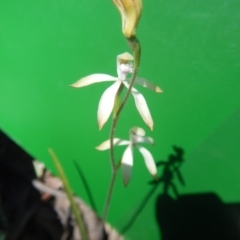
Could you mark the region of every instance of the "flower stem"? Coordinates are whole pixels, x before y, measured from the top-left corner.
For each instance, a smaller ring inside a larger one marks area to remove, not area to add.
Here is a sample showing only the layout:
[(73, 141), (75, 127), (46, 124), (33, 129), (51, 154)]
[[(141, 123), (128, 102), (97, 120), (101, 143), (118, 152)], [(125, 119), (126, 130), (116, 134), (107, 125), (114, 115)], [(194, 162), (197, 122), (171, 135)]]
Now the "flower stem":
[(106, 219), (107, 215), (111, 200), (112, 195), (115, 182), (116, 178), (116, 174), (117, 172), (115, 169), (112, 173), (110, 184), (109, 189), (107, 195), (107, 199), (105, 205), (103, 215), (102, 217), (103, 223)]
[(79, 230), (80, 236), (81, 236), (83, 240), (87, 240), (89, 239), (87, 233), (86, 228), (84, 224), (82, 214), (80, 208), (79, 208), (74, 200), (74, 198), (71, 190), (70, 185), (65, 174), (60, 162), (55, 153), (52, 149), (48, 149), (50, 155), (56, 167), (63, 184), (65, 190), (74, 216), (76, 222)]
[(112, 195), (116, 177), (118, 167), (115, 163), (114, 150), (113, 141), (117, 124), (118, 119), (120, 114), (126, 103), (130, 94), (135, 80), (137, 76), (138, 69), (140, 64), (141, 50), (140, 42), (138, 40), (135, 36), (134, 37), (128, 38), (127, 39), (129, 46), (131, 49), (133, 53), (134, 59), (134, 69), (128, 90), (121, 104), (117, 109), (116, 113), (114, 115), (112, 122), (110, 133), (110, 161), (112, 170), (112, 174), (111, 178), (110, 185), (107, 196), (107, 198), (104, 209), (102, 220), (105, 221), (106, 219), (111, 200)]

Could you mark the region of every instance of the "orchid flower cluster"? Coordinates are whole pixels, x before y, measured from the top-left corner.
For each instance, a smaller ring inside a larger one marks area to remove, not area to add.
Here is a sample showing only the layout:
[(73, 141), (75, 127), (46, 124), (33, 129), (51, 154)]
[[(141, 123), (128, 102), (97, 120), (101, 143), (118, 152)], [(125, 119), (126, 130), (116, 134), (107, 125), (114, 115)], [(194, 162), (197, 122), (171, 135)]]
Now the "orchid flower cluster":
[[(114, 83), (109, 87), (105, 90), (100, 99), (98, 107), (97, 116), (100, 131), (104, 125), (107, 121), (113, 110), (114, 104), (118, 91), (123, 84), (128, 90), (130, 79), (126, 76), (133, 71), (133, 66), (130, 61), (133, 61), (133, 56), (127, 52), (117, 56), (117, 72), (118, 76), (116, 77), (107, 74), (103, 74), (99, 73), (89, 75), (79, 80), (70, 86), (75, 88), (79, 88), (84, 87), (88, 85), (96, 83), (101, 82), (113, 81)], [(136, 107), (138, 111), (145, 123), (149, 126), (152, 131), (153, 128), (153, 121), (148, 107), (145, 99), (141, 93), (136, 89), (132, 88), (131, 92), (134, 98)], [(160, 94), (163, 91), (153, 83), (147, 80), (140, 78), (136, 78), (135, 83), (151, 90)]]
[[(95, 148), (100, 151), (110, 150), (110, 162), (112, 169), (110, 184), (102, 217), (103, 223), (106, 219), (110, 204), (117, 172), (121, 165), (122, 175), (124, 185), (127, 186), (131, 178), (133, 163), (133, 155), (134, 149), (137, 149), (143, 157), (147, 169), (152, 176), (157, 180), (157, 168), (152, 154), (140, 144), (144, 143), (153, 145), (154, 141), (151, 137), (147, 137), (144, 130), (139, 127), (134, 127), (130, 129), (130, 133), (129, 140), (115, 138), (115, 132), (119, 116), (127, 101), (130, 95), (133, 96), (137, 110), (143, 120), (150, 129), (153, 130), (154, 123), (146, 101), (144, 97), (133, 85), (139, 85), (157, 93), (163, 92), (157, 85), (145, 79), (137, 77), (137, 73), (140, 65), (141, 53), (141, 46), (139, 41), (136, 36), (136, 32), (142, 11), (142, 0), (112, 0), (112, 1), (120, 13), (122, 21), (122, 31), (133, 54), (125, 52), (117, 56), (117, 77), (108, 74), (98, 73), (92, 74), (82, 78), (70, 86), (76, 88), (81, 88), (93, 84), (101, 82), (114, 82), (103, 92), (98, 105), (97, 118), (99, 129), (101, 130), (113, 112), (113, 117), (110, 132), (110, 139), (105, 141)], [(88, 239), (87, 231), (80, 211), (74, 201), (71, 190), (63, 170), (56, 155), (51, 148), (49, 152), (55, 164), (62, 179), (78, 226), (80, 234), (84, 240)], [(114, 153), (115, 146), (122, 146), (126, 146), (120, 161), (116, 164)], [(124, 88), (128, 89), (122, 101), (121, 94)], [(128, 78), (128, 74), (132, 74), (131, 78)]]
[[(126, 87), (128, 90), (130, 79), (126, 77), (133, 72), (133, 65), (132, 61), (134, 60), (133, 56), (126, 52), (117, 56), (117, 77), (106, 74), (98, 73), (92, 74), (81, 79), (71, 85), (73, 88), (81, 88), (95, 83), (111, 81), (114, 83), (104, 91), (100, 99), (98, 107), (97, 116), (99, 128), (101, 130), (113, 111), (117, 96), (121, 87)], [(127, 186), (131, 176), (133, 164), (133, 147), (137, 148), (143, 156), (146, 166), (151, 175), (156, 178), (157, 172), (154, 160), (151, 153), (145, 148), (139, 145), (139, 143), (148, 143), (153, 144), (153, 139), (145, 136), (143, 128), (135, 127), (130, 130), (130, 140), (123, 140), (116, 138), (113, 139), (113, 146), (128, 145), (122, 156), (121, 163), (123, 181), (125, 186)], [(139, 91), (133, 87), (131, 93), (135, 101), (135, 104), (138, 111), (144, 122), (148, 125), (151, 130), (153, 129), (153, 120), (144, 96)], [(135, 84), (145, 87), (157, 93), (162, 93), (161, 89), (153, 83), (145, 79), (136, 77)], [(96, 148), (101, 151), (106, 150), (110, 148), (110, 140), (106, 140)]]
[[(130, 130), (130, 140), (125, 140), (117, 138), (113, 139), (114, 146), (118, 146), (127, 145), (127, 146), (123, 154), (121, 161), (122, 171), (122, 175), (123, 181), (125, 186), (127, 186), (130, 180), (131, 175), (132, 171), (133, 161), (133, 152), (135, 146), (139, 151), (143, 157), (144, 159), (145, 164), (150, 174), (156, 179), (157, 179), (157, 170), (152, 154), (145, 148), (138, 144), (143, 143), (154, 144), (154, 140), (150, 137), (145, 136), (145, 132), (142, 128), (138, 127), (135, 127)], [(96, 147), (98, 150), (102, 151), (106, 150), (110, 148), (110, 140), (107, 140), (103, 142), (103, 143)]]

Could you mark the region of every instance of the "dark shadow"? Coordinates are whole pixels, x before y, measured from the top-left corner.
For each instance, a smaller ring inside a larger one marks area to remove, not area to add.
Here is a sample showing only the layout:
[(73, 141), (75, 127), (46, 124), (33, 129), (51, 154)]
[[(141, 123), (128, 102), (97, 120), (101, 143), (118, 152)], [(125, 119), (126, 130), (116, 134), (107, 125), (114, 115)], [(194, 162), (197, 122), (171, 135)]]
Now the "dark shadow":
[(192, 194), (179, 196), (176, 200), (166, 194), (162, 194), (158, 196), (156, 204), (156, 216), (160, 230), (161, 238), (163, 240), (201, 240), (205, 239), (214, 240), (240, 240), (240, 203), (234, 204), (224, 204), (216, 194), (212, 193), (204, 193), (202, 194)]
[[(157, 163), (158, 167), (163, 165), (163, 173), (160, 179), (163, 183), (163, 192), (158, 196), (156, 204), (156, 217), (159, 227), (161, 238), (161, 240), (221, 240), (240, 240), (240, 203), (232, 204), (224, 204), (216, 194), (212, 193), (195, 194), (183, 195), (179, 195), (176, 187), (173, 181), (176, 177), (181, 184), (186, 185), (179, 169), (184, 161), (183, 156), (184, 153), (182, 149), (174, 147), (176, 155), (170, 155), (167, 162), (161, 161)], [(170, 196), (169, 192), (171, 189), (176, 198), (174, 199)], [(160, 184), (156, 183), (152, 182), (152, 184)]]
[(32, 185), (31, 180), (36, 178), (32, 163), (32, 157), (20, 147), (16, 144), (6, 135), (0, 130), (0, 209), (0, 233), (7, 235), (6, 240), (40, 240), (44, 239), (53, 240), (59, 240), (63, 232), (63, 228), (57, 215), (52, 206), (49, 202), (42, 202), (40, 199), (40, 194)]
[(91, 191), (88, 183), (84, 174), (79, 165), (76, 161), (73, 161), (74, 164), (76, 168), (80, 178), (83, 184), (85, 189), (88, 196), (89, 201), (93, 210), (96, 212), (97, 212), (96, 209), (96, 205)]
[(179, 195), (176, 186), (174, 183), (175, 176), (177, 179), (181, 184), (181, 185), (185, 186), (185, 182), (182, 175), (180, 171), (180, 167), (184, 161), (183, 155), (184, 157), (184, 151), (183, 149), (179, 147), (173, 146), (173, 150), (175, 151), (175, 154), (170, 154), (167, 161), (160, 161), (156, 163), (157, 167), (163, 167), (163, 171), (160, 177), (158, 182), (154, 181), (151, 181), (150, 184), (155, 185), (159, 185), (161, 182), (163, 185), (163, 192), (164, 194), (168, 194), (171, 189), (176, 197), (180, 196)]
[[(60, 216), (55, 210), (57, 206), (55, 203), (56, 198), (52, 196), (48, 200), (43, 200), (39, 191), (34, 188), (31, 181), (36, 178), (32, 163), (33, 157), (31, 156), (19, 146), (15, 143), (5, 134), (0, 129), (0, 239), (9, 240), (61, 240), (64, 233), (64, 239), (69, 240), (73, 238), (74, 225), (72, 220), (69, 216), (68, 223), (63, 226), (60, 220)], [(96, 208), (86, 180), (79, 166), (75, 163), (76, 166), (86, 189), (93, 207)], [(108, 240), (107, 232), (103, 228), (102, 235), (102, 240)]]
[(152, 186), (150, 190), (146, 195), (137, 208), (134, 212), (133, 215), (126, 224), (120, 231), (123, 234), (132, 226), (148, 202), (149, 200), (154, 194), (157, 188), (161, 185), (162, 185), (164, 190), (164, 195), (165, 193), (166, 195), (171, 188), (176, 197), (179, 195), (176, 186), (174, 183), (175, 176), (183, 186), (185, 183), (182, 175), (180, 171), (181, 166), (184, 161), (183, 156), (185, 151), (181, 148), (176, 146), (173, 146), (174, 154), (170, 154), (167, 161), (160, 161), (156, 163), (157, 167), (158, 168), (163, 167), (162, 174), (160, 174), (158, 178), (159, 179), (158, 181), (154, 180), (148, 183)]

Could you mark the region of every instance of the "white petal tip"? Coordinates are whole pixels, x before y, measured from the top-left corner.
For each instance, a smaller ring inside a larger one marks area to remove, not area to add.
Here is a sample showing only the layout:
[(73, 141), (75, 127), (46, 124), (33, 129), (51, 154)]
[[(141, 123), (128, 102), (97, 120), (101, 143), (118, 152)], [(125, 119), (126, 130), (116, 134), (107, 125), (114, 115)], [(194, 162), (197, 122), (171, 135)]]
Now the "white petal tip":
[(128, 175), (124, 175), (123, 173), (122, 177), (124, 186), (127, 187), (130, 181), (130, 177), (132, 176)]
[(81, 87), (77, 86), (78, 85), (74, 83), (68, 86), (75, 88), (79, 88)]
[(163, 93), (163, 90), (157, 86), (155, 89), (155, 92), (159, 93)]
[(98, 128), (100, 132), (107, 121), (107, 119), (101, 119), (100, 115), (99, 117), (98, 115)]
[(150, 129), (152, 131), (153, 131), (154, 125), (152, 118), (150, 119), (146, 119), (145, 117), (145, 119), (142, 117), (145, 123)]
[(122, 158), (121, 164), (122, 172), (122, 177), (125, 188), (128, 185), (132, 174), (133, 160), (132, 146), (130, 145), (129, 145), (124, 152)]
[(153, 131), (153, 127), (154, 127), (153, 123), (149, 124), (147, 124), (149, 127), (151, 131)]
[[(131, 176), (127, 174), (124, 174), (123, 172), (122, 177), (123, 183), (125, 187), (127, 187), (130, 181), (130, 178)], [(130, 174), (131, 174), (131, 173), (130, 172)]]
[(105, 124), (98, 124), (99, 131), (101, 131), (104, 125)]
[(96, 150), (102, 151), (106, 150), (110, 148), (110, 140), (107, 140), (103, 142), (95, 148), (98, 149)]
[[(149, 121), (145, 119), (143, 119), (145, 123), (150, 129), (152, 131), (153, 131), (154, 123), (151, 121)], [(152, 119), (151, 118), (151, 120), (152, 120)]]

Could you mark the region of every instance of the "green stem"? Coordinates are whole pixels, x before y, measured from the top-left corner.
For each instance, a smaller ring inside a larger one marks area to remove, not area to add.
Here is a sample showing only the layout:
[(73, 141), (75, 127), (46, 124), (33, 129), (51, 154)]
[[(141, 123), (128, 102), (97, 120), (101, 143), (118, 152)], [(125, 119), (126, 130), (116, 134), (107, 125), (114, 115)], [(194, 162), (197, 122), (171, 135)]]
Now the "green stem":
[(111, 200), (112, 195), (115, 181), (118, 167), (115, 164), (114, 150), (113, 141), (117, 124), (118, 119), (120, 114), (124, 107), (131, 93), (131, 90), (133, 86), (135, 80), (137, 76), (138, 69), (140, 64), (141, 50), (141, 48), (140, 43), (136, 37), (132, 37), (127, 39), (129, 45), (133, 53), (134, 59), (134, 69), (128, 90), (121, 104), (114, 115), (112, 122), (110, 133), (110, 161), (112, 169), (112, 175), (110, 183), (110, 186), (108, 191), (106, 203), (104, 208), (103, 217), (103, 221), (107, 220), (106, 219)]
[(55, 153), (52, 149), (48, 149), (50, 155), (56, 167), (63, 184), (65, 190), (70, 203), (71, 208), (77, 224), (79, 228), (79, 233), (83, 240), (87, 240), (89, 239), (87, 233), (86, 228), (84, 224), (82, 214), (80, 208), (79, 208), (74, 200), (74, 198), (71, 190), (70, 185), (68, 181), (64, 171), (60, 163), (60, 162)]
[(111, 199), (112, 195), (115, 182), (116, 178), (116, 174), (117, 172), (115, 169), (112, 173), (110, 184), (108, 192), (107, 199), (105, 205), (103, 215), (102, 217), (103, 223), (106, 219), (107, 215)]

